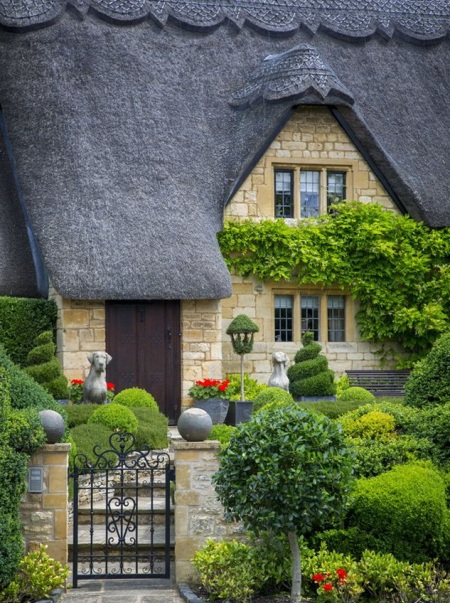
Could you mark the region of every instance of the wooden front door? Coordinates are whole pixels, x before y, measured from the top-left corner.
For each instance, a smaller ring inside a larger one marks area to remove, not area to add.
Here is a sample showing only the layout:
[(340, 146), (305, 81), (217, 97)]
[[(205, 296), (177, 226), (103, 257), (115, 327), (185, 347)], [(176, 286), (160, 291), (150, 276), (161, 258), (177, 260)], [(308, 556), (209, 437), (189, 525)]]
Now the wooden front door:
[(169, 419), (169, 424), (176, 424), (180, 412), (181, 396), (180, 306), (179, 301), (141, 301), (140, 302), (106, 301), (106, 350), (113, 357), (107, 369), (107, 379), (115, 384), (117, 392), (129, 387), (140, 387), (151, 393), (158, 403), (160, 409)]

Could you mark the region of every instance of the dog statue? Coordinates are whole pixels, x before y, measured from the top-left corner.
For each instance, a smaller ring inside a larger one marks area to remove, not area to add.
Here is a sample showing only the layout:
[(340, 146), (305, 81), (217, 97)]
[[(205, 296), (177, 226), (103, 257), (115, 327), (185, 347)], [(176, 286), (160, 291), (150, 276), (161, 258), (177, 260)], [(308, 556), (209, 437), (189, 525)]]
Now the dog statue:
[(90, 353), (87, 358), (91, 366), (89, 374), (85, 381), (83, 388), (83, 403), (98, 404), (105, 404), (107, 397), (106, 367), (113, 358), (106, 352), (99, 351)]
[(272, 356), (272, 361), (274, 369), (272, 374), (269, 379), (268, 384), (269, 387), (278, 387), (285, 390), (285, 391), (289, 391), (289, 380), (287, 376), (286, 371), (290, 361), (287, 355), (283, 352), (275, 352)]

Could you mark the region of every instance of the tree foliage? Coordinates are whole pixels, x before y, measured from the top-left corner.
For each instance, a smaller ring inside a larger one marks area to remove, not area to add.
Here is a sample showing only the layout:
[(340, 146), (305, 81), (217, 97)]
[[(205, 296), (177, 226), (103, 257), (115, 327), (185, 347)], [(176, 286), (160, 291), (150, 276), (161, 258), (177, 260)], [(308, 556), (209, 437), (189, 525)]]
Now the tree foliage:
[(216, 492), (225, 509), (226, 517), (241, 520), (246, 527), (257, 533), (269, 530), (288, 535), (293, 559), (293, 583), (292, 600), (297, 602), (301, 587), (300, 560), (297, 539), (297, 535), (309, 535), (328, 526), (336, 524), (341, 519), (350, 489), (352, 474), (352, 455), (345, 445), (343, 433), (340, 425), (323, 416), (294, 407), (274, 407), (256, 414), (248, 423), (241, 424), (234, 433), (227, 447), (219, 453), (221, 465), (214, 477)]
[(361, 303), (357, 319), (363, 338), (376, 343), (391, 341), (399, 342), (408, 353), (422, 355), (426, 352), (439, 334), (450, 328), (450, 229), (434, 230), (407, 216), (401, 216), (372, 203), (349, 202), (340, 204), (333, 214), (299, 222), (297, 226), (289, 226), (282, 220), (227, 222), (219, 237), (221, 249), (229, 268), (244, 276), (253, 274), (262, 280), (293, 281), (300, 285), (320, 284), (325, 287), (339, 287), (347, 291)]

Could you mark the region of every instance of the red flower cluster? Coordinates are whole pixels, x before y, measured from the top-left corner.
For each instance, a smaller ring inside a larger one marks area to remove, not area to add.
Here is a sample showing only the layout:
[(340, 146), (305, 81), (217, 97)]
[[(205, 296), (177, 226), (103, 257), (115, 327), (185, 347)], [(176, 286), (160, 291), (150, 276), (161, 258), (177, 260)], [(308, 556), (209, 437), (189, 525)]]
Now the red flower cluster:
[(109, 382), (107, 382), (107, 390), (112, 391), (116, 390), (115, 389), (115, 385), (113, 383)]
[(79, 379), (72, 379), (70, 383), (74, 385), (83, 385), (84, 381), (85, 380)]
[(203, 379), (203, 380), (196, 381), (195, 385), (202, 387), (218, 387), (219, 391), (225, 391), (231, 381), (227, 380), (204, 379)]
[[(312, 580), (315, 582), (320, 584), (325, 592), (329, 592), (333, 590), (333, 584), (327, 581), (331, 576), (330, 572), (326, 574), (318, 573), (312, 575)], [(340, 584), (344, 584), (347, 579), (347, 574), (346, 570), (340, 568), (335, 571)]]

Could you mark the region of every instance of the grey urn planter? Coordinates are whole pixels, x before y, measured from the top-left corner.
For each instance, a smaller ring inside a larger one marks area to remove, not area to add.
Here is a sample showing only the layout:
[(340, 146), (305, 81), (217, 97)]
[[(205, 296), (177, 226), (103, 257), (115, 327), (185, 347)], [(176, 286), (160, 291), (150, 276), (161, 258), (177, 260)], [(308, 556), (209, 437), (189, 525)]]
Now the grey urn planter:
[(212, 419), (212, 425), (220, 424), (224, 423), (228, 411), (229, 405), (229, 400), (218, 398), (209, 398), (211, 399), (194, 400), (194, 408), (199, 408), (206, 411)]
[(228, 412), (225, 420), (225, 424), (233, 426), (246, 422), (250, 420), (253, 406), (253, 401), (230, 401), (229, 406)]

